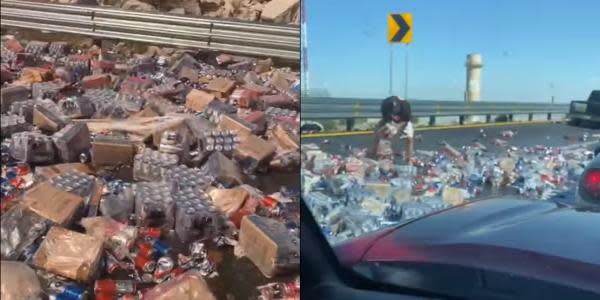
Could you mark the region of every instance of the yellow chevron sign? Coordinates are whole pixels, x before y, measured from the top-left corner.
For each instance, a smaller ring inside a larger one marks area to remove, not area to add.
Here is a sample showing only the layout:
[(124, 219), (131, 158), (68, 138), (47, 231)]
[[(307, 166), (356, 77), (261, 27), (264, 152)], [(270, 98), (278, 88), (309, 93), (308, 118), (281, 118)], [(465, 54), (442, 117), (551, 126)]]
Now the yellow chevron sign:
[(401, 43), (408, 44), (412, 42), (413, 31), (412, 30), (412, 13), (401, 13), (399, 14), (390, 14), (388, 17), (388, 42), (393, 43)]

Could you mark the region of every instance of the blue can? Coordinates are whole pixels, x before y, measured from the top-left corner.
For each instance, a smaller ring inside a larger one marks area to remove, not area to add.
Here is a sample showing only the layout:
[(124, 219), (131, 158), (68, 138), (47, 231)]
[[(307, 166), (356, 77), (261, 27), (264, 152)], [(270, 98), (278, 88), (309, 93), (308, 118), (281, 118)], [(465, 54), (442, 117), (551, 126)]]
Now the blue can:
[(6, 176), (8, 180), (11, 180), (17, 177), (17, 172), (16, 168), (12, 167), (10, 168), (8, 168), (6, 172)]
[(160, 257), (167, 255), (169, 251), (169, 246), (166, 244), (158, 240), (154, 239), (153, 239), (149, 242), (151, 243), (154, 250), (154, 255)]
[(61, 292), (53, 297), (53, 299), (58, 300), (86, 300), (87, 298), (87, 293), (84, 288), (81, 287), (77, 285), (71, 284), (63, 286), (60, 287)]

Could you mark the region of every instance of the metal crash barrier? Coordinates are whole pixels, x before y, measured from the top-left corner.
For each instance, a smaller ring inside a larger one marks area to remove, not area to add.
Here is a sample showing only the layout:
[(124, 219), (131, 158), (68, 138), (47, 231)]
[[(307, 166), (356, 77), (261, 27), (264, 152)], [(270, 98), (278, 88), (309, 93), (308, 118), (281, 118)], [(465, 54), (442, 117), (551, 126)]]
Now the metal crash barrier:
[[(558, 104), (523, 102), (473, 102), (469, 103), (461, 101), (410, 100), (413, 117), (429, 117), (429, 126), (435, 126), (437, 117), (450, 117), (455, 116), (459, 118), (459, 124), (463, 125), (467, 116), (486, 116), (486, 122), (490, 124), (493, 115), (505, 115), (509, 121), (513, 121), (513, 115), (529, 115), (528, 121), (532, 121), (535, 114), (546, 114), (549, 121), (553, 114), (565, 114), (569, 112), (569, 104)], [(347, 130), (351, 132), (355, 119), (381, 118), (380, 108), (381, 99), (370, 99), (332, 98), (302, 97), (301, 111), (303, 120), (347, 120)]]
[(1, 26), (5, 26), (85, 35), (95, 37), (127, 40), (215, 50), (229, 53), (272, 57), (290, 61), (298, 61), (300, 57), (300, 31), (298, 26), (266, 24), (250, 22), (222, 20), (209, 18), (187, 17), (176, 15), (153, 13), (145, 13), (89, 6), (81, 6), (39, 3), (24, 1), (1, 0)]

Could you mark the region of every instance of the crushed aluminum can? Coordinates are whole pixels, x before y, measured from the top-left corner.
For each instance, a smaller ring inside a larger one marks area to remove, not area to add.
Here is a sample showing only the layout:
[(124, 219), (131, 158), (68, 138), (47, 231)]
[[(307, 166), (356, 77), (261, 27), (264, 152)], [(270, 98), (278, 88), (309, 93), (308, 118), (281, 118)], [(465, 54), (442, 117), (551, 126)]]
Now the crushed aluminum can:
[(215, 272), (215, 267), (208, 259), (204, 259), (197, 267), (197, 268), (202, 276), (204, 276), (204, 277), (208, 276), (214, 272)]
[(190, 244), (190, 255), (192, 258), (199, 259), (197, 258), (203, 259), (205, 258), (207, 254), (204, 243), (199, 241), (197, 241)]
[(111, 254), (107, 254), (106, 257), (106, 270), (108, 274), (112, 274), (121, 268), (119, 261), (112, 255)]
[(138, 254), (134, 259), (134, 263), (136, 267), (144, 272), (152, 272), (155, 268), (156, 264), (154, 260), (150, 257)]
[(154, 281), (153, 274), (151, 273), (144, 273), (141, 277), (141, 282), (146, 283), (150, 283)]
[(154, 281), (158, 283), (163, 281), (169, 274), (173, 269), (174, 268), (174, 264), (173, 259), (167, 256), (165, 256), (160, 258), (157, 262), (157, 264), (153, 275), (154, 277)]

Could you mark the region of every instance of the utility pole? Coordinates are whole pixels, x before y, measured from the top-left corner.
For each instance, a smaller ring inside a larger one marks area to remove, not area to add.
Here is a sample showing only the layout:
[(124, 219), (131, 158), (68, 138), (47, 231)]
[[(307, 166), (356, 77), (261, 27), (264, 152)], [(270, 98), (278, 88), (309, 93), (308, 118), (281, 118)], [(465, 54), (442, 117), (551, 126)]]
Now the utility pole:
[(302, 46), (301, 49), (302, 63), (301, 70), (302, 74), (301, 83), (302, 90), (301, 94), (309, 95), (309, 89), (310, 91), (309, 78), (308, 49), (308, 34), (306, 18), (307, 18), (306, 9), (306, 4), (307, 0), (303, 0), (301, 3), (301, 31), (302, 35), (301, 42)]
[(390, 44), (390, 49), (389, 68), (389, 96), (393, 96), (393, 44)]

